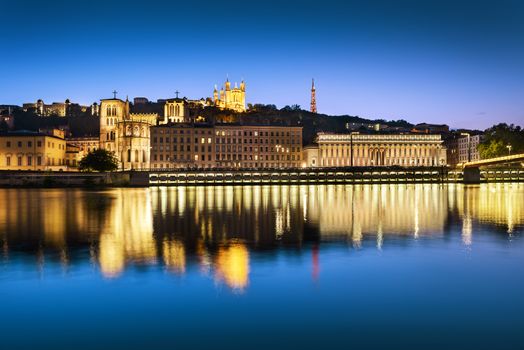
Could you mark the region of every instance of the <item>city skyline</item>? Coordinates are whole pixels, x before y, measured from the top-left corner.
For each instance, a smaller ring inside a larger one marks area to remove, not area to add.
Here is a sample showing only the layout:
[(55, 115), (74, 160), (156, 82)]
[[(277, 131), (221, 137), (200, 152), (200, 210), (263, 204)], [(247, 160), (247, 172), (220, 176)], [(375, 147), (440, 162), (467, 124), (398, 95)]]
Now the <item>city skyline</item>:
[(0, 85), (1, 104), (20, 104), (41, 99), (47, 102), (69, 100), (85, 105), (110, 96), (115, 88), (121, 96), (144, 96), (152, 100), (173, 97), (176, 91), (189, 98), (212, 97), (213, 85), (221, 83), (228, 74), (230, 81), (247, 81), (247, 103), (275, 104), (279, 107), (296, 104), (307, 110), (310, 102), (311, 77), (316, 80), (318, 112), (330, 115), (353, 115), (371, 119), (404, 119), (412, 123), (447, 123), (452, 127), (484, 129), (500, 122), (523, 125), (524, 115), (521, 97), (524, 93), (524, 69), (520, 63), (524, 57), (524, 45), (520, 39), (524, 31), (524, 5), (516, 1), (506, 1), (497, 6), (492, 2), (426, 2), (400, 1), (393, 4), (383, 1), (366, 4), (329, 2), (320, 4), (295, 2), (254, 4), (231, 3), (226, 7), (209, 2), (195, 4), (154, 1), (146, 6), (138, 2), (79, 2), (71, 5), (56, 1), (42, 3), (27, 1), (14, 2), (0, 1), (0, 10), (8, 15), (0, 37), (9, 51), (2, 59), (6, 68), (1, 74), (9, 84)]

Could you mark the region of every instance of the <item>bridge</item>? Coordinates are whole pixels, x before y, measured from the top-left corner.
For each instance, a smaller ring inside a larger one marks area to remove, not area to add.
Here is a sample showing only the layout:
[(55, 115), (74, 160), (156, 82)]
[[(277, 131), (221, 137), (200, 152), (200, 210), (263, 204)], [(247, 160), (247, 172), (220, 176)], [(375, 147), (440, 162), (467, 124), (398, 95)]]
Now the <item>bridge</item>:
[(519, 163), (524, 163), (524, 153), (518, 154), (505, 156), (492, 158), (469, 162), (462, 164), (463, 169), (464, 183), (480, 183), (480, 166), (486, 166), (502, 164)]

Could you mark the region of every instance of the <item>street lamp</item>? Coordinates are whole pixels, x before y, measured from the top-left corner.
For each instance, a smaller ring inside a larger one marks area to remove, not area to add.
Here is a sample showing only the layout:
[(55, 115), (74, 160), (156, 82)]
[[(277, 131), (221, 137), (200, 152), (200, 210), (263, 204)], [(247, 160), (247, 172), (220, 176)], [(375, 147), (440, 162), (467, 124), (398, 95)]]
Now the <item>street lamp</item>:
[(512, 155), (511, 154), (512, 147), (511, 144), (509, 144), (505, 147), (508, 149), (508, 156)]

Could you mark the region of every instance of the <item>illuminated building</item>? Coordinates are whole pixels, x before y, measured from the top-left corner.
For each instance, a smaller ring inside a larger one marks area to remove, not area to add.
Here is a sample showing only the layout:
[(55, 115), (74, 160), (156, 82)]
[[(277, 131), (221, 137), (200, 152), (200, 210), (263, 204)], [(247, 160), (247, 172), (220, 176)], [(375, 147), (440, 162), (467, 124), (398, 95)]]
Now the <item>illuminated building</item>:
[[(442, 145), (441, 135), (411, 134), (361, 134), (357, 133), (345, 134), (337, 134), (319, 133), (317, 137), (318, 147), (317, 166), (324, 167), (363, 166), (441, 166), (446, 164), (446, 152)], [(314, 157), (314, 150), (308, 150), (310, 158)]]
[(100, 142), (100, 138), (98, 137), (92, 137), (88, 136), (90, 137), (76, 137), (66, 138), (67, 144), (70, 145), (78, 147), (80, 151), (81, 151), (86, 154), (99, 148)]
[(189, 116), (189, 108), (187, 100), (181, 98), (175, 97), (177, 98), (169, 99), (165, 100), (164, 111), (164, 119), (162, 122), (163, 124), (172, 123), (181, 123), (190, 121)]
[(213, 94), (213, 101), (216, 106), (222, 109), (229, 109), (238, 112), (245, 112), (246, 108), (245, 97), (245, 84), (243, 80), (238, 88), (236, 82), (234, 88), (231, 88), (231, 84), (228, 79), (227, 79), (223, 87), (218, 91), (216, 85)]
[(214, 137), (213, 128), (209, 126), (197, 127), (187, 124), (177, 124), (170, 126), (159, 126), (151, 128), (152, 139), (151, 146), (151, 168), (185, 168), (189, 166), (203, 168), (209, 168), (213, 167), (215, 163), (214, 154)]
[(54, 102), (50, 104), (45, 104), (43, 100), (39, 99), (36, 103), (23, 103), (23, 111), (33, 111), (39, 116), (47, 117), (52, 116), (65, 117), (71, 114), (72, 111), (87, 112), (90, 110), (92, 115), (97, 115), (98, 111), (98, 107), (96, 103), (90, 106), (83, 106), (76, 103), (71, 103), (69, 99), (67, 99), (63, 102)]
[(480, 160), (480, 155), (478, 149), (478, 145), (480, 144), (482, 135), (478, 135), (464, 136), (458, 138), (457, 142), (458, 150), (457, 148), (458, 158), (458, 163), (465, 163), (471, 161), (475, 161)]
[(254, 126), (225, 124), (212, 126), (203, 125), (176, 124), (168, 126), (157, 126), (151, 128), (152, 135), (151, 150), (151, 168), (156, 169), (184, 168), (188, 167), (201, 168), (292, 168), (300, 167), (302, 154), (302, 127)]
[(66, 142), (63, 137), (63, 133), (58, 130), (54, 130), (49, 134), (41, 132), (22, 131), (14, 132), (9, 132), (0, 134), (0, 169), (5, 170), (66, 170)]
[(129, 100), (123, 101), (116, 98), (116, 91), (113, 99), (105, 99), (101, 100), (100, 111), (100, 148), (105, 149), (114, 153), (118, 160), (120, 169), (145, 169), (149, 168), (150, 144), (150, 129), (151, 125), (155, 125), (158, 117), (156, 113), (130, 113), (129, 104)]

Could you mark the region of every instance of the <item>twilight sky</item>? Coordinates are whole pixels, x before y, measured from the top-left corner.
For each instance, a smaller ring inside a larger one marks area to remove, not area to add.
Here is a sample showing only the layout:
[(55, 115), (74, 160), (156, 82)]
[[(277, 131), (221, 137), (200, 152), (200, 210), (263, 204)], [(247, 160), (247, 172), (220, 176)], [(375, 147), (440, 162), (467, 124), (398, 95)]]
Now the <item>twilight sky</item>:
[(0, 104), (19, 104), (42, 98), (46, 102), (70, 100), (86, 104), (111, 96), (111, 90), (117, 89), (120, 97), (146, 96), (150, 99), (173, 97), (177, 88), (184, 97), (197, 98), (211, 96), (214, 85), (223, 83), (227, 73), (232, 81), (246, 80), (248, 103), (298, 104), (308, 110), (311, 78), (316, 79), (318, 108), (320, 113), (357, 115), (365, 118), (405, 119), (411, 122), (447, 123), (453, 127), (484, 128), (501, 121), (524, 125), (524, 0), (469, 1), (427, 0), (312, 1), (308, 0), (220, 1), (118, 1), (102, 0), (52, 1), (0, 0), (0, 46)]

